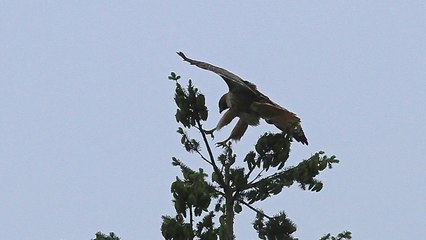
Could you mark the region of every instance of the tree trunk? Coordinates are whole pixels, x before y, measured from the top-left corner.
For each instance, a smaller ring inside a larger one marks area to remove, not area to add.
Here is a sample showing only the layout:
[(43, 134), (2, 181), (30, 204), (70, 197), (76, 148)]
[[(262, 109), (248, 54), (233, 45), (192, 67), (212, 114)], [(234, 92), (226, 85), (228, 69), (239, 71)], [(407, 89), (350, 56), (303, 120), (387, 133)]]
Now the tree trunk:
[(227, 240), (233, 240), (234, 238), (234, 215), (235, 215), (233, 207), (234, 205), (234, 200), (232, 194), (232, 189), (231, 189), (228, 184), (225, 194), (226, 194), (226, 224), (227, 236)]
[(234, 203), (233, 192), (230, 181), (230, 168), (232, 164), (228, 161), (225, 165), (224, 173), (225, 183), (226, 183), (224, 189), (226, 201), (226, 206), (225, 210), (226, 218), (226, 229), (227, 235), (226, 240), (234, 240), (234, 214), (235, 216), (234, 209)]

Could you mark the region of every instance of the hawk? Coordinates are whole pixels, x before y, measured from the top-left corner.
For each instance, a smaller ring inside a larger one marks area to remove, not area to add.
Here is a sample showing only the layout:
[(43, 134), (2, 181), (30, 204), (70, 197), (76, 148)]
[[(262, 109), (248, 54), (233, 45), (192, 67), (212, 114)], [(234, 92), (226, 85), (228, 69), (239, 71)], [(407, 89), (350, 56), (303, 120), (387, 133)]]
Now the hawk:
[(215, 73), (222, 77), (228, 86), (229, 91), (222, 96), (219, 101), (219, 112), (221, 113), (225, 110), (227, 110), (219, 121), (215, 129), (218, 130), (229, 124), (235, 117), (240, 118), (229, 136), (226, 140), (218, 143), (218, 145), (224, 145), (227, 141), (232, 140), (237, 141), (241, 139), (248, 127), (248, 125), (255, 126), (259, 124), (260, 118), (262, 118), (268, 123), (274, 125), (282, 131), (292, 136), (298, 142), (308, 145), (308, 141), (302, 129), (300, 122), (300, 118), (295, 114), (275, 103), (271, 101), (268, 97), (261, 93), (253, 83), (242, 79), (236, 75), (222, 68), (203, 62), (191, 59), (187, 57), (181, 52), (176, 53), (187, 62), (198, 67)]

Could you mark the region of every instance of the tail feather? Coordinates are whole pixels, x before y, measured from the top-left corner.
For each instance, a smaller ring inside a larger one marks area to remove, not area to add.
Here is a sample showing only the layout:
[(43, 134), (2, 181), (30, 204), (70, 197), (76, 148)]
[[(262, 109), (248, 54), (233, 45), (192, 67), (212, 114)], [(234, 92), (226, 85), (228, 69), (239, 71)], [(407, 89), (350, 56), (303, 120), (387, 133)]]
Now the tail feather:
[(306, 137), (300, 124), (298, 124), (292, 131), (292, 137), (297, 141), (303, 144), (308, 145), (308, 141)]

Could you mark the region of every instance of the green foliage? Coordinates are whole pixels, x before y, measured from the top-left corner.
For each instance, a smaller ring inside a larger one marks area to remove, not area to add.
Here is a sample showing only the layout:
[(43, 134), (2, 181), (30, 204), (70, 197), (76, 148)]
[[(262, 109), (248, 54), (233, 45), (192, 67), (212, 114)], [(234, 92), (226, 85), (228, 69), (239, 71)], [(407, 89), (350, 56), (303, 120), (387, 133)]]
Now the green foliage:
[[(320, 151), (295, 166), (286, 166), (290, 151), (291, 143), (291, 137), (283, 133), (265, 133), (258, 140), (253, 150), (247, 153), (242, 161), (237, 161), (237, 156), (233, 152), (230, 141), (223, 146), (223, 152), (215, 158), (211, 149), (207, 135), (213, 136), (213, 131), (206, 131), (203, 127), (203, 123), (208, 119), (208, 111), (205, 105), (205, 97), (190, 81), (185, 89), (179, 82), (180, 77), (172, 72), (168, 78), (176, 82), (175, 98), (177, 110), (175, 115), (177, 122), (181, 124), (177, 131), (181, 138), (181, 143), (186, 151), (197, 154), (202, 160), (212, 167), (212, 172), (207, 172), (202, 169), (195, 171), (176, 158), (172, 157), (172, 164), (180, 169), (183, 177), (177, 177), (170, 187), (176, 212), (175, 217), (163, 216), (161, 231), (165, 239), (192, 239), (221, 240), (234, 239), (234, 216), (247, 208), (255, 212), (256, 216), (253, 225), (260, 239), (293, 239), (292, 234), (296, 231), (296, 227), (283, 211), (271, 218), (260, 209), (253, 208), (253, 204), (261, 202), (270, 197), (281, 193), (283, 189), (291, 186), (296, 183), (301, 189), (318, 192), (323, 188), (323, 184), (317, 177), (321, 172), (339, 162), (335, 156), (328, 157), (324, 152)], [(340, 233), (335, 239), (327, 235), (320, 240), (350, 239), (350, 232)], [(201, 135), (201, 140), (194, 139), (189, 136), (189, 131), (194, 130)], [(201, 149), (200, 141), (205, 145), (205, 150)]]
[(187, 211), (193, 209), (195, 216), (200, 216), (203, 211), (207, 212), (212, 198), (215, 196), (215, 190), (213, 186), (209, 185), (205, 179), (207, 176), (201, 168), (198, 172), (194, 171), (175, 158), (173, 158), (173, 165), (180, 166), (184, 179), (182, 180), (177, 177), (175, 182), (172, 183), (171, 189), (174, 199), (174, 203), (177, 214), (182, 214), (183, 217), (187, 217)]
[(110, 235), (108, 235), (104, 234), (100, 232), (96, 233), (96, 238), (92, 240), (119, 240), (121, 239), (112, 232), (108, 234)]
[(171, 240), (184, 240), (191, 239), (193, 238), (193, 234), (192, 227), (189, 223), (184, 223), (183, 220), (182, 216), (178, 215), (177, 214), (176, 218), (172, 218), (168, 216), (164, 216), (162, 217), (163, 221), (163, 223), (161, 227), (161, 231), (164, 238), (164, 239)]
[(352, 239), (351, 232), (347, 231), (345, 231), (343, 232), (338, 234), (337, 237), (331, 236), (331, 234), (329, 233), (321, 238), (320, 240), (347, 240)]
[(182, 86), (178, 83), (178, 79), (180, 79), (180, 76), (176, 76), (176, 74), (172, 72), (168, 79), (176, 81), (175, 100), (177, 107), (178, 107), (175, 115), (177, 122), (180, 122), (185, 127), (189, 128), (195, 126), (197, 121), (203, 120), (204, 121), (207, 119), (208, 115), (207, 107), (205, 105), (205, 99), (204, 95), (199, 92), (197, 88), (192, 85), (192, 81), (190, 80), (187, 88), (182, 88)]
[(213, 212), (211, 212), (205, 216), (197, 225), (196, 231), (196, 235), (199, 236), (200, 239), (205, 240), (216, 240), (218, 235), (218, 229), (214, 228), (214, 224), (213, 220), (214, 216), (215, 216)]
[(290, 235), (296, 231), (296, 227), (294, 223), (286, 217), (285, 213), (281, 212), (277, 215), (265, 221), (265, 215), (260, 211), (256, 216), (256, 218), (253, 224), (254, 229), (258, 232), (258, 237), (261, 239), (272, 239), (293, 240), (297, 240)]
[(283, 133), (275, 134), (270, 133), (266, 133), (259, 138), (255, 147), (256, 152), (258, 156), (257, 159), (257, 164), (261, 166), (265, 171), (268, 171), (270, 167), (277, 168), (279, 171), (284, 165), (289, 156), (290, 148), (290, 143), (291, 139)]
[[(335, 156), (328, 157), (321, 151), (308, 159), (303, 161), (295, 167), (290, 167), (284, 170), (277, 171), (273, 174), (267, 177), (263, 177), (257, 181), (253, 181), (244, 188), (245, 192), (240, 196), (244, 196), (250, 204), (257, 201), (261, 201), (271, 196), (281, 193), (284, 187), (290, 187), (293, 183), (297, 182), (303, 190), (307, 189), (311, 191), (319, 192), (323, 186), (322, 182), (315, 178), (319, 173), (321, 171), (325, 170), (325, 166), (332, 167), (332, 164), (339, 163)], [(245, 159), (248, 165), (255, 165), (260, 166), (255, 161), (263, 160), (264, 158), (259, 154), (257, 155), (252, 152), (250, 152)], [(276, 165), (277, 169), (281, 169), (282, 162)], [(271, 159), (271, 162), (276, 161), (279, 157)], [(283, 141), (284, 138), (279, 138), (282, 139), (276, 141)], [(283, 159), (284, 163), (287, 159)], [(269, 168), (272, 165), (268, 165)]]

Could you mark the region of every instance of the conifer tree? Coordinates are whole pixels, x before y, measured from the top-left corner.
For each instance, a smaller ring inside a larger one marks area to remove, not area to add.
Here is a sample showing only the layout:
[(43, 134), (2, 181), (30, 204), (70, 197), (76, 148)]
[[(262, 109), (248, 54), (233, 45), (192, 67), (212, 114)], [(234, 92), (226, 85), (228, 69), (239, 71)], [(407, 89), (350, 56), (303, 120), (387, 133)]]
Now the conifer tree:
[[(189, 81), (187, 87), (183, 87), (179, 82), (180, 76), (172, 72), (168, 78), (176, 83), (174, 100), (177, 106), (176, 121), (181, 125), (177, 131), (181, 138), (181, 143), (186, 150), (200, 161), (206, 162), (210, 169), (199, 168), (195, 170), (176, 157), (172, 157), (172, 164), (180, 169), (182, 175), (171, 184), (171, 191), (176, 212), (173, 216), (163, 216), (161, 231), (165, 240), (185, 240), (189, 239), (212, 240), (230, 240), (235, 239), (234, 230), (234, 223), (235, 215), (245, 210), (253, 211), (255, 216), (252, 225), (257, 234), (259, 239), (275, 239), (294, 240), (293, 234), (296, 230), (296, 226), (283, 211), (274, 214), (266, 213), (262, 210), (254, 207), (254, 203), (260, 203), (271, 197), (280, 194), (284, 188), (288, 188), (296, 184), (303, 190), (318, 192), (323, 188), (323, 183), (316, 177), (326, 169), (330, 169), (340, 161), (334, 156), (328, 156), (321, 150), (294, 166), (287, 166), (292, 140), (292, 136), (284, 133), (265, 133), (258, 139), (254, 149), (250, 151), (242, 158), (238, 158), (234, 153), (230, 142), (223, 146), (223, 152), (216, 157), (212, 148), (213, 132), (205, 129), (204, 124), (208, 119), (208, 110), (205, 104), (205, 96)], [(319, 240), (338, 240), (351, 239), (351, 232), (342, 232), (335, 237), (330, 234), (324, 236)], [(195, 138), (190, 137), (195, 133), (199, 136)]]

